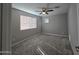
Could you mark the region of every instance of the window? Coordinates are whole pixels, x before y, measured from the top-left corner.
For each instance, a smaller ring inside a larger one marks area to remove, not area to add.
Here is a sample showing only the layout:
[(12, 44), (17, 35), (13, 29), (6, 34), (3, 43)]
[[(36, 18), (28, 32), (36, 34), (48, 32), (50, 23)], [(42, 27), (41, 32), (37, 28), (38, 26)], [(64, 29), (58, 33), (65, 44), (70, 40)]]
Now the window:
[(36, 18), (25, 16), (21, 15), (20, 18), (20, 30), (25, 30), (30, 29), (37, 28), (37, 22)]
[(44, 23), (49, 23), (49, 19), (47, 18), (45, 18), (44, 21)]

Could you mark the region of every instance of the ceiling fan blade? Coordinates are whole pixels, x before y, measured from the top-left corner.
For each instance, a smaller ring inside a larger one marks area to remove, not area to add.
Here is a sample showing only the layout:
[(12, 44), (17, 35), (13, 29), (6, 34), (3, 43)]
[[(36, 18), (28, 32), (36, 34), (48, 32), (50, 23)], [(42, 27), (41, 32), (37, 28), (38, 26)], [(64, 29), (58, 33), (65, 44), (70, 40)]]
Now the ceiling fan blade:
[(47, 12), (50, 12), (55, 10), (47, 10)]

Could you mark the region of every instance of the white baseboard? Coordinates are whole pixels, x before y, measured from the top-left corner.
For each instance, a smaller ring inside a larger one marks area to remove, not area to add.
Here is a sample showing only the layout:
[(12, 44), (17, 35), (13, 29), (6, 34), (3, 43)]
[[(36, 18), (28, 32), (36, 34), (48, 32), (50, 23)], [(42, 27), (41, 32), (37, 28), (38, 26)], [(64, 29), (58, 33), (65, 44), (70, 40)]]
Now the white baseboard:
[(68, 37), (68, 35), (56, 34), (48, 33), (44, 33), (42, 34), (50, 35), (59, 36), (64, 37)]
[[(22, 42), (26, 40), (28, 40), (34, 36), (34, 35), (30, 37), (28, 37), (20, 41), (13, 44), (12, 43), (12, 47), (17, 45)], [(58, 34), (47, 33), (43, 33), (43, 34), (56, 36), (67, 37), (68, 37), (68, 35), (64, 35)], [(37, 35), (37, 34), (36, 33), (36, 35)], [(38, 33), (38, 35), (39, 35), (39, 34)]]
[(12, 47), (18, 45), (18, 44), (30, 39), (31, 39), (35, 36), (37, 36), (41, 34), (39, 33), (29, 36), (22, 40), (12, 44)]

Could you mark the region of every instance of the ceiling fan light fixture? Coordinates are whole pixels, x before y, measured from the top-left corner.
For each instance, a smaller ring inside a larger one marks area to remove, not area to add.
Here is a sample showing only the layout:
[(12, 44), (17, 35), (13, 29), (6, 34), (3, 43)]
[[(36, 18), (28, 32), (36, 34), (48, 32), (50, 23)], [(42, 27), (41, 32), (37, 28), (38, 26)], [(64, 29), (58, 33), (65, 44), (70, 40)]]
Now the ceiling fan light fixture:
[(40, 14), (44, 15), (48, 15), (48, 13), (46, 12), (41, 12)]
[(43, 15), (47, 13), (46, 12), (42, 12)]

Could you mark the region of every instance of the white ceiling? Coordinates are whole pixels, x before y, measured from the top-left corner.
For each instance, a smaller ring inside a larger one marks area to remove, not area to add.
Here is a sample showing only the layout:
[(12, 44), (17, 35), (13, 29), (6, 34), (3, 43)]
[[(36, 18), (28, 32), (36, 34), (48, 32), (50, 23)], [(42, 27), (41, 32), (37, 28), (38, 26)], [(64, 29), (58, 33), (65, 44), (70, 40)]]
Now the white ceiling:
[[(36, 11), (40, 11), (42, 9), (40, 8), (47, 7), (47, 3), (14, 3), (13, 2), (12, 7), (26, 12), (36, 15), (40, 16), (44, 16), (45, 15), (40, 15), (40, 12), (36, 12)], [(56, 6), (60, 6), (60, 8), (56, 9), (53, 10), (55, 11), (49, 12), (49, 15), (55, 15), (65, 13), (67, 13), (69, 4), (65, 3), (49, 3), (48, 8), (52, 9)]]

